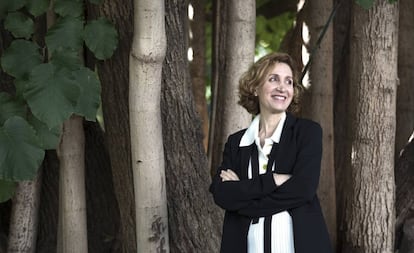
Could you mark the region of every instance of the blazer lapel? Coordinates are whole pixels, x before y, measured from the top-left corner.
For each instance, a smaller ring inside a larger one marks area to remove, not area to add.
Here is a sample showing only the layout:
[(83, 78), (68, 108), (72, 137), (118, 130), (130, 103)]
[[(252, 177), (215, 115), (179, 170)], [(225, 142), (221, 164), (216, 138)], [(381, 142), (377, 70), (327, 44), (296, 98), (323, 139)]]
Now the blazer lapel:
[[(282, 132), (279, 144), (277, 145), (278, 147), (278, 152), (275, 152), (275, 159), (274, 161), (276, 166), (275, 167), (275, 172), (282, 173), (290, 173), (287, 168), (282, 168), (278, 165), (283, 164), (282, 161), (288, 159), (288, 154), (292, 153), (292, 148), (294, 147), (291, 147), (293, 135), (293, 127), (296, 120), (296, 119), (292, 114), (288, 113), (287, 112), (287, 117)], [(273, 147), (272, 150), (273, 152)]]
[(248, 170), (249, 162), (252, 152), (252, 146), (256, 144), (253, 143), (253, 145), (246, 146), (242, 147), (240, 147), (240, 153), (241, 157), (240, 170), (241, 179), (248, 179)]

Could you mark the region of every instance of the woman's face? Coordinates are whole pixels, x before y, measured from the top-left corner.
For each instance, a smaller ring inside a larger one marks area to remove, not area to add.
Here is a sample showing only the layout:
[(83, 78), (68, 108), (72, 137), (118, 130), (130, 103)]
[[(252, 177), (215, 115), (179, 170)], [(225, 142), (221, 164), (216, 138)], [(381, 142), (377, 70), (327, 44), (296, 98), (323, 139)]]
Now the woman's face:
[(286, 111), (292, 101), (294, 93), (294, 87), (293, 76), (291, 68), (285, 63), (276, 63), (270, 70), (263, 84), (257, 88), (257, 95), (259, 100), (260, 112), (263, 113), (271, 113), (269, 114), (280, 113)]

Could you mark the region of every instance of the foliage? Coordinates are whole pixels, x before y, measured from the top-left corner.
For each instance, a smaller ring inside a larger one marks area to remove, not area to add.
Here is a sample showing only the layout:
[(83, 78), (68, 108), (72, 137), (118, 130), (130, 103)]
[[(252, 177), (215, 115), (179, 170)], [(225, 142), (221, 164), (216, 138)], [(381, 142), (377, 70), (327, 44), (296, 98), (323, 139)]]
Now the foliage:
[[(358, 4), (365, 9), (368, 9), (372, 7), (374, 3), (375, 0), (355, 0), (357, 4)], [(388, 3), (394, 3), (398, 1), (396, 0), (387, 0), (390, 2)]]
[(286, 34), (288, 30), (292, 28), (295, 18), (295, 13), (291, 13), (287, 12), (287, 13), (267, 19), (261, 15), (257, 16), (256, 21), (256, 39), (257, 43), (256, 50), (256, 55), (260, 55), (267, 52), (272, 51), (278, 51), (281, 43)]
[[(111, 57), (117, 45), (117, 33), (113, 25), (102, 17), (96, 20), (85, 20), (84, 13), (84, 0), (55, 0), (50, 10), (50, 0), (0, 0), (0, 18), (5, 30), (9, 31), (13, 39), (1, 56), (0, 62), (2, 71), (13, 77), (15, 91), (11, 94), (0, 91), (0, 202), (6, 200), (12, 196), (15, 186), (15, 182), (33, 179), (44, 158), (45, 150), (56, 148), (60, 137), (60, 129), (63, 122), (73, 114), (84, 116), (88, 120), (95, 120), (100, 101), (100, 82), (96, 73), (82, 65), (82, 52), (85, 46), (94, 54), (97, 59), (103, 60)], [(56, 21), (48, 30), (45, 36), (39, 39), (39, 34), (35, 34), (37, 41), (45, 41), (44, 49), (34, 41), (35, 25), (35, 17), (46, 15), (46, 12), (53, 12), (56, 16)], [(102, 0), (88, 0), (94, 4), (100, 4)]]

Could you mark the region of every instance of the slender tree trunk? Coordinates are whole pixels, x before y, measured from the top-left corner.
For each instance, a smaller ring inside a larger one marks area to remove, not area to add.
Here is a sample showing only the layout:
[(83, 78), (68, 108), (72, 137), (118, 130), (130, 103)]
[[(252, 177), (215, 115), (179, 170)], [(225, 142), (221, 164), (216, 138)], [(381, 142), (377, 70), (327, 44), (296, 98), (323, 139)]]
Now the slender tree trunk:
[(194, 99), (192, 94), (187, 53), (188, 46), (185, 29), (188, 20), (187, 13), (188, 1), (182, 0), (166, 0), (167, 55), (163, 66), (162, 109), (163, 134), (165, 138), (164, 145), (166, 164), (166, 168), (170, 245), (171, 252), (180, 253), (192, 252), (215, 253), (219, 251), (220, 235), (222, 220), (221, 211), (214, 205), (211, 194), (207, 191), (210, 183), (210, 177), (207, 167), (207, 161), (202, 142), (200, 121), (195, 108)]
[(40, 179), (41, 170), (39, 170), (38, 175), (31, 181), (24, 181), (18, 183), (13, 200), (12, 213), (10, 225), (8, 248), (8, 253), (32, 253), (36, 252), (37, 227), (38, 221), (38, 213), (40, 194)]
[[(323, 151), (321, 167), (320, 181), (318, 189), (318, 193), (332, 243), (335, 247), (336, 243), (336, 203), (334, 153), (333, 104), (333, 27), (330, 25), (313, 57), (309, 75), (310, 79), (310, 103), (303, 106), (305, 115), (314, 120), (320, 123), (323, 130)], [(310, 53), (315, 47), (318, 39), (330, 15), (333, 8), (332, 0), (314, 0), (312, 1), (307, 1), (305, 5), (307, 10), (307, 17), (305, 21), (309, 27), (310, 40), (307, 46)]]
[(395, 190), (394, 173), (394, 147), (389, 144), (394, 143), (397, 77), (398, 13), (398, 4), (391, 4), (386, 0), (375, 1), (373, 8), (365, 10), (355, 3), (353, 5), (351, 32), (352, 36), (351, 53), (350, 88), (352, 95), (350, 100), (351, 110), (351, 162), (350, 166), (351, 176), (350, 184), (346, 188), (349, 195), (347, 199), (345, 215), (347, 224), (346, 231), (345, 252), (370, 253), (378, 252), (389, 253), (393, 252), (395, 216), (394, 203)]
[(85, 187), (85, 140), (83, 126), (83, 118), (79, 116), (73, 115), (63, 123), (61, 141), (57, 150), (60, 165), (59, 186), (59, 213), (58, 236), (58, 252), (67, 253), (88, 253), (87, 228), (86, 210)]
[(206, 4), (205, 0), (191, 0), (190, 2), (194, 10), (194, 15), (193, 20), (190, 20), (191, 34), (190, 38), (191, 44), (190, 44), (193, 51), (193, 59), (190, 64), (190, 71), (191, 75), (193, 92), (196, 105), (196, 108), (202, 123), (203, 137), (203, 143), (206, 153), (208, 149), (209, 129), (209, 116), (206, 97), (206, 58), (205, 54), (206, 50), (206, 35), (205, 31), (206, 27)]
[(414, 83), (413, 85), (414, 76), (414, 1), (410, 0), (399, 0), (400, 9), (399, 26), (398, 71), (398, 75), (400, 79), (400, 83), (397, 90), (397, 119), (395, 149), (397, 159), (401, 151), (408, 142), (408, 140), (413, 133), (414, 129)]
[(131, 160), (129, 116), (129, 56), (131, 47), (133, 32), (133, 1), (113, 0), (105, 0), (101, 5), (88, 5), (88, 14), (92, 17), (105, 16), (114, 23), (118, 32), (119, 40), (117, 49), (114, 54), (110, 59), (97, 63), (100, 78), (102, 87), (102, 100), (103, 114), (105, 125), (105, 137), (110, 157), (114, 186), (120, 214), (120, 228), (118, 232), (117, 239), (119, 242), (119, 252), (124, 253), (136, 252), (135, 213), (133, 180)]
[(166, 43), (164, 12), (164, 0), (134, 0), (134, 34), (130, 57), (130, 105), (129, 109), (130, 115), (131, 149), (132, 154), (136, 212), (137, 252), (169, 252), (168, 225), (164, 158), (160, 103), (162, 63), (165, 57)]
[[(119, 226), (119, 212), (113, 188), (111, 170), (108, 153), (105, 147), (106, 144), (103, 138), (103, 133), (97, 122), (89, 122), (84, 122), (85, 136), (86, 193), (88, 232), (88, 251), (91, 253), (107, 253), (120, 252), (120, 245), (117, 237)], [(57, 253), (57, 238), (59, 178), (59, 163), (55, 151), (47, 151), (43, 165), (42, 186), (40, 199), (39, 228), (37, 239), (37, 248), (36, 252), (45, 253)]]
[[(215, 127), (211, 137), (213, 141), (211, 149), (211, 169), (215, 170), (221, 161), (223, 148), (228, 136), (232, 133), (248, 126), (252, 116), (242, 107), (238, 103), (238, 89), (239, 79), (242, 75), (254, 61), (255, 45), (255, 37), (256, 5), (254, 0), (229, 0), (227, 8), (222, 9), (227, 12), (228, 17), (225, 21), (226, 23), (220, 22), (220, 25), (227, 26), (227, 33), (224, 41), (225, 45), (225, 50), (219, 53), (225, 54), (225, 60), (219, 62), (218, 70), (222, 76), (217, 80), (217, 93), (222, 93), (221, 95), (213, 94), (219, 97), (216, 106), (213, 110), (216, 110)], [(223, 47), (219, 46), (219, 49)]]
[(222, 113), (217, 109), (223, 96), (222, 92), (219, 92), (223, 86), (218, 84), (223, 83), (223, 77), (221, 72), (225, 70), (225, 60), (226, 58), (224, 53), (226, 48), (227, 33), (228, 27), (228, 19), (227, 10), (229, 5), (229, 1), (217, 0), (213, 0), (213, 15), (212, 52), (211, 95), (210, 112), (211, 110), (210, 120), (208, 148), (208, 167), (212, 176), (216, 171), (216, 164), (220, 162), (217, 159), (220, 151), (215, 150), (216, 147), (224, 145), (223, 143), (217, 145), (217, 142), (223, 142), (214, 136), (218, 136), (222, 129), (219, 125), (222, 120)]
[(350, 26), (351, 1), (336, 0), (335, 5), (339, 1), (341, 1), (341, 5), (335, 17), (334, 22), (334, 73), (335, 96), (334, 103), (334, 136), (335, 142), (334, 147), (335, 157), (336, 187), (337, 221), (338, 228), (337, 241), (337, 253), (341, 252), (345, 231), (345, 199), (347, 195), (348, 185), (351, 178), (349, 169), (351, 149), (350, 145), (348, 119), (351, 115), (349, 111), (349, 91), (350, 87), (349, 76)]

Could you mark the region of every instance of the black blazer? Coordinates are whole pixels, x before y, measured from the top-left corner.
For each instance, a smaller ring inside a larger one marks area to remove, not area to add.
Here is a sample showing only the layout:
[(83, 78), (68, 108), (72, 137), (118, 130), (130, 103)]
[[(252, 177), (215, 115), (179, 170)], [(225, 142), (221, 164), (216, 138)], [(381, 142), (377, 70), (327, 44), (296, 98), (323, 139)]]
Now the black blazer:
[[(220, 253), (242, 253), (247, 252), (247, 236), (250, 223), (253, 218), (269, 216), (286, 210), (290, 213), (293, 223), (295, 253), (329, 253), (333, 252), (316, 192), (319, 180), (322, 151), (322, 130), (319, 124), (309, 120), (297, 118), (288, 113), (283, 128), (278, 148), (273, 147), (270, 155), (275, 159), (275, 172), (292, 174), (292, 177), (279, 187), (275, 185), (272, 172), (260, 175), (248, 180), (247, 172), (252, 149), (257, 148), (255, 144), (245, 147), (239, 147), (240, 141), (246, 129), (237, 132), (229, 136), (224, 149), (222, 163), (213, 179), (210, 190), (217, 205), (226, 210), (224, 220), (221, 248)], [(238, 174), (240, 181), (230, 181), (222, 182), (219, 175), (221, 169), (231, 169)]]

